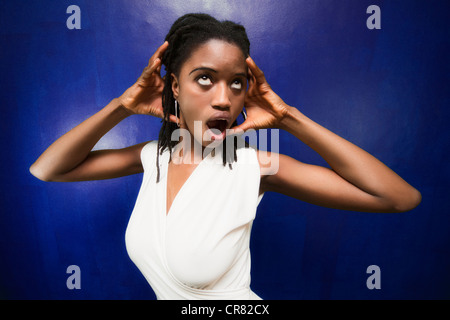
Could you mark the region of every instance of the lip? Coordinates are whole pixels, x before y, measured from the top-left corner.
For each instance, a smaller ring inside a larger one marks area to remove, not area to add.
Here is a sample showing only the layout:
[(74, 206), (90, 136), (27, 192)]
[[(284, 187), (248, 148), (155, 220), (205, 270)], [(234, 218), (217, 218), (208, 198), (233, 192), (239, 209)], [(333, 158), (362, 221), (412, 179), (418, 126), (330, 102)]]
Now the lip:
[(206, 123), (211, 122), (209, 121), (220, 120), (226, 120), (227, 122), (227, 128), (231, 121), (231, 115), (227, 112), (221, 111), (223, 112), (217, 112), (213, 114), (212, 115), (207, 121)]
[[(216, 112), (207, 120), (205, 124), (208, 129), (207, 130), (209, 137), (210, 141), (219, 140), (223, 140), (225, 137), (226, 133), (226, 129), (228, 129), (230, 125), (231, 121), (231, 115), (227, 112)], [(225, 129), (221, 132), (216, 134), (217, 130), (218, 129), (213, 129), (209, 128), (208, 123), (216, 120), (222, 120), (226, 121), (226, 125)]]

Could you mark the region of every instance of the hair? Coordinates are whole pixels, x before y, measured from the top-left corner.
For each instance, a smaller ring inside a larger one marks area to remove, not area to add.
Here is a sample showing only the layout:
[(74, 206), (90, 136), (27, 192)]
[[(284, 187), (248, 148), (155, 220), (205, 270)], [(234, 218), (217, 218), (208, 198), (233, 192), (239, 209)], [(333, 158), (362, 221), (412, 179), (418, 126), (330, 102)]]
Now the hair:
[[(197, 13), (191, 13), (182, 16), (175, 21), (165, 39), (170, 44), (162, 56), (162, 63), (165, 67), (166, 75), (164, 78), (164, 88), (162, 94), (163, 117), (162, 126), (159, 133), (157, 159), (157, 182), (159, 182), (160, 175), (159, 164), (159, 157), (168, 147), (170, 155), (177, 141), (171, 141), (171, 137), (174, 130), (177, 129), (177, 125), (169, 121), (170, 114), (175, 114), (175, 100), (172, 90), (172, 73), (178, 77), (181, 68), (183, 64), (199, 46), (212, 39), (216, 39), (225, 41), (235, 45), (241, 49), (245, 57), (249, 56), (250, 50), (250, 43), (245, 29), (242, 25), (229, 21), (219, 21), (213, 17), (207, 14)], [(234, 159), (226, 159), (226, 152), (223, 152), (223, 163), (225, 166), (228, 160), (237, 161), (236, 150), (235, 146), (234, 153)], [(223, 143), (224, 150), (226, 147), (226, 138)], [(238, 125), (235, 120), (232, 126)]]

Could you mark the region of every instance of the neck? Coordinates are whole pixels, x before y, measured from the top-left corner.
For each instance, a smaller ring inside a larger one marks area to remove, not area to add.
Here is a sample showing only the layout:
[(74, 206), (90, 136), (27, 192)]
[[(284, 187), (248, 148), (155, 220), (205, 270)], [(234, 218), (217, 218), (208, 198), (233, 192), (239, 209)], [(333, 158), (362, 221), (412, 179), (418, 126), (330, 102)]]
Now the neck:
[(191, 134), (189, 138), (181, 135), (180, 140), (174, 147), (172, 153), (172, 160), (175, 163), (194, 164), (198, 164), (203, 158), (205, 147), (201, 145), (198, 141), (197, 142)]

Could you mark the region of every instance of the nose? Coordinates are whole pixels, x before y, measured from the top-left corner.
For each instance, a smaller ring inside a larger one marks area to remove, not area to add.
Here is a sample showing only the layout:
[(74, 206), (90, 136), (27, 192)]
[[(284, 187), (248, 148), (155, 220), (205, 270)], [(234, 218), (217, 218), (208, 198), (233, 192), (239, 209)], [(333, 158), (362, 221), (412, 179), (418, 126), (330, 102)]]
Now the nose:
[(228, 88), (226, 83), (217, 83), (214, 91), (211, 103), (212, 107), (218, 109), (222, 110), (226, 110), (230, 108), (231, 106), (231, 102), (228, 95)]

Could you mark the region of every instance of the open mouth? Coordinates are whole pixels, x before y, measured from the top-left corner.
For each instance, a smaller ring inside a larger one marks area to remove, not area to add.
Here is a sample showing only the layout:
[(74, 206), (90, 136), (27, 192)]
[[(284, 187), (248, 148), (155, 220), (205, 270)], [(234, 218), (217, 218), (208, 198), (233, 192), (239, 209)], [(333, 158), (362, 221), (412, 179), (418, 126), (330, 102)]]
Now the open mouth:
[(228, 120), (224, 119), (215, 119), (207, 122), (206, 124), (209, 129), (211, 138), (211, 140), (215, 140), (224, 139), (225, 135), (225, 132), (228, 126)]
[(227, 128), (228, 122), (227, 120), (223, 119), (215, 119), (217, 120), (213, 120), (209, 121), (206, 123), (210, 130), (211, 129), (216, 129), (221, 132), (225, 130)]

